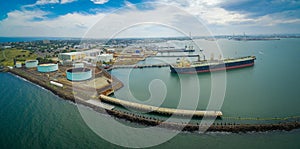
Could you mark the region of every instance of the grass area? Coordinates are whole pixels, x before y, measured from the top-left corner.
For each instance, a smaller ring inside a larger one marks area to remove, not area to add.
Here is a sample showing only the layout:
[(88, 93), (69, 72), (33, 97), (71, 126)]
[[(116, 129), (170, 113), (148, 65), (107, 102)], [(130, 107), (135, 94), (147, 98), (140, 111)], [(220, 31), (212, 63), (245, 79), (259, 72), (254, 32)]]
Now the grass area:
[(21, 62), (25, 62), (26, 60), (35, 59), (37, 58), (37, 55), (27, 50), (11, 49), (3, 49), (5, 50), (1, 50), (0, 57), (0, 65), (7, 66), (13, 66), (14, 60), (15, 57), (17, 61)]

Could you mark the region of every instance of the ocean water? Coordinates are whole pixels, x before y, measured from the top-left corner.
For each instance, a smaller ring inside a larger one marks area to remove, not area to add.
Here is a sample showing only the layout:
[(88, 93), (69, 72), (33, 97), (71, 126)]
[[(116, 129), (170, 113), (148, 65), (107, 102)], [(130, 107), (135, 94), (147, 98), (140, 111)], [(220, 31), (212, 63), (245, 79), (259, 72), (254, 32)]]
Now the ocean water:
[[(195, 40), (203, 49), (207, 49), (207, 55), (216, 52), (216, 48), (220, 48), (225, 58), (229, 58), (252, 55), (256, 55), (255, 65), (252, 67), (227, 71), (225, 79), (226, 85), (224, 89), (225, 91), (224, 102), (220, 101), (221, 109), (225, 117), (260, 118), (260, 119), (276, 117), (282, 118), (292, 116), (300, 116), (300, 112), (299, 108), (300, 102), (299, 98), (300, 94), (299, 90), (300, 82), (299, 78), (300, 74), (299, 66), (300, 60), (298, 56), (300, 52), (299, 48), (300, 44), (300, 39), (286, 39), (270, 41), (231, 41), (223, 39), (216, 42), (201, 40)], [(131, 69), (115, 69), (111, 73), (122, 80), (126, 86), (115, 93), (116, 97), (126, 100), (131, 100), (132, 96), (137, 99), (134, 101), (148, 102), (148, 104), (165, 107), (176, 108), (179, 102), (190, 103), (186, 105), (192, 105), (195, 103), (193, 99), (190, 95), (196, 92), (200, 93), (198, 100), (197, 110), (201, 110), (206, 109), (209, 102), (212, 87), (211, 82), (213, 78), (210, 74), (198, 74), (196, 79), (192, 79), (191, 75), (183, 75), (179, 76), (175, 74), (171, 74), (168, 67), (162, 68)], [(170, 62), (175, 62), (176, 58), (163, 59), (159, 58), (152, 58), (140, 63), (147, 64)], [(155, 93), (162, 93), (163, 88), (166, 93), (166, 97), (154, 98), (152, 103), (147, 99), (152, 99), (150, 89), (152, 84), (152, 88), (158, 87)], [(189, 93), (182, 96), (181, 89)], [(165, 101), (160, 105), (161, 100)], [(161, 87), (163, 83), (165, 88)], [(155, 82), (152, 80), (160, 80)], [(259, 123), (260, 121), (254, 121)]]
[[(1, 90), (0, 107), (0, 129), (1, 133), (0, 138), (0, 148), (88, 148), (122, 148), (122, 147), (109, 143), (94, 133), (84, 122), (75, 104), (67, 102), (54, 95), (48, 91), (41, 88), (33, 84), (7, 73), (0, 73), (1, 82), (0, 85)], [(152, 148), (296, 148), (300, 147), (299, 139), (300, 135), (300, 130), (295, 130), (290, 132), (280, 131), (257, 133), (243, 133), (239, 134), (225, 133), (211, 133), (205, 134), (183, 133), (164, 143)], [(87, 108), (86, 108), (90, 112), (95, 112)]]
[[(46, 90), (11, 74), (7, 73), (0, 73), (0, 144), (0, 148), (123, 148), (109, 142), (95, 134), (88, 126), (82, 117), (77, 105), (63, 100)], [(230, 71), (227, 72), (227, 79), (226, 92), (224, 102), (221, 108), (224, 116), (237, 117), (279, 117), (296, 116), (300, 115), (299, 107), (300, 103), (298, 99), (300, 94), (299, 89), (300, 82), (299, 57), (299, 39), (284, 39), (276, 41), (258, 41), (244, 42), (221, 40), (218, 41), (219, 46), (222, 50), (225, 56), (231, 57), (253, 54), (257, 56), (256, 63), (254, 67)], [(300, 148), (299, 140), (300, 136), (300, 130), (294, 130), (289, 132), (281, 131), (277, 131), (258, 133), (240, 133), (236, 134), (228, 133), (208, 133), (204, 134), (188, 133), (182, 133), (168, 141), (152, 148)], [(131, 93), (138, 99), (145, 102), (151, 95), (149, 91), (149, 84), (154, 83), (158, 83), (152, 80), (161, 80), (164, 84), (168, 92), (162, 106), (169, 107), (176, 107), (178, 103), (178, 76), (170, 74), (168, 68), (152, 68), (148, 69), (136, 69), (131, 72), (128, 83), (126, 81), (126, 70), (114, 70), (113, 74), (125, 82), (130, 88)], [(211, 76), (208, 74), (202, 74), (198, 76), (201, 88), (201, 93), (197, 107), (199, 109), (205, 108), (207, 103), (207, 97), (209, 97)], [(199, 40), (204, 49), (213, 47), (211, 41)], [(116, 93), (123, 97), (129, 96), (125, 89), (122, 89)], [(88, 108), (81, 106), (81, 110), (97, 115), (98, 113)], [(154, 59), (149, 59), (142, 63), (156, 63), (159, 61)], [(113, 132), (110, 137), (117, 137)], [(185, 81), (188, 81), (188, 77), (184, 76)], [(184, 102), (190, 102), (187, 97)]]

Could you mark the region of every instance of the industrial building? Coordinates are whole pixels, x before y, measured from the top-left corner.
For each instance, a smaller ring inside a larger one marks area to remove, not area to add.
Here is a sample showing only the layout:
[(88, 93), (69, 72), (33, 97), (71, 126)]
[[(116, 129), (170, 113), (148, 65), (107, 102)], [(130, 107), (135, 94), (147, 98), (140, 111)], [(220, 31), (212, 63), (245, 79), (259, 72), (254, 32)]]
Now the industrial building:
[(109, 53), (114, 53), (115, 51), (115, 49), (111, 48), (109, 48), (105, 50)]
[(81, 60), (86, 57), (85, 53), (81, 52), (71, 52), (67, 53), (60, 53), (58, 56), (58, 57), (60, 61), (72, 61)]
[(96, 59), (98, 60), (96, 61), (105, 62), (111, 62), (113, 59), (113, 54), (100, 54), (102, 55), (98, 55)]
[(97, 49), (92, 49), (90, 50), (82, 51), (85, 55), (87, 57), (96, 57), (96, 56), (101, 54), (102, 52), (103, 54), (103, 50)]
[(76, 68), (83, 68), (84, 67), (84, 63), (73, 63), (73, 67)]

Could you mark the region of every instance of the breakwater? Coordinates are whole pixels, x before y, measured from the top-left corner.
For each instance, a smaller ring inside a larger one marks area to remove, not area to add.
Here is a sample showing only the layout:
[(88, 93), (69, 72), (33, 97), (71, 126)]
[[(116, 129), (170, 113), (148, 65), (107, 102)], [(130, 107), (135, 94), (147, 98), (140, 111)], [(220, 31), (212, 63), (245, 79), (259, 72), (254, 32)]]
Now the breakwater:
[[(115, 110), (106, 110), (105, 113), (109, 113), (108, 114), (120, 119), (139, 124), (149, 126), (157, 126), (163, 128), (174, 130), (192, 132), (197, 132), (200, 130), (206, 130), (206, 132), (225, 132), (238, 133), (243, 132), (241, 133), (252, 132), (262, 132), (278, 130), (281, 131), (290, 131), (294, 129), (299, 129), (300, 127), (300, 122), (297, 121), (293, 122), (289, 122), (277, 124), (243, 124), (227, 123), (221, 124), (223, 123), (213, 123), (212, 125), (195, 123), (185, 123), (187, 124), (182, 123), (168, 122), (154, 118), (148, 117), (143, 116), (132, 113)], [(93, 109), (95, 110), (103, 113), (103, 110), (98, 108)]]
[(126, 101), (111, 97), (103, 95), (100, 95), (99, 97), (101, 101), (108, 102), (113, 104), (120, 105), (127, 107), (133, 108), (139, 110), (148, 112), (152, 112), (164, 115), (174, 115), (186, 117), (193, 117), (191, 116), (198, 117), (205, 117), (203, 116), (212, 117), (220, 117), (223, 115), (221, 111), (208, 111), (190, 110), (177, 109), (169, 108), (165, 108), (147, 105), (136, 103)]
[(187, 124), (171, 122), (166, 122), (166, 121), (133, 113), (115, 110), (116, 109), (106, 109), (79, 99), (75, 99), (74, 95), (72, 94), (72, 90), (68, 91), (64, 89), (64, 92), (59, 88), (54, 86), (49, 83), (31, 75), (17, 69), (8, 70), (8, 71), (47, 89), (65, 100), (69, 100), (75, 103), (81, 104), (87, 106), (100, 113), (104, 114), (108, 114), (113, 116), (117, 118), (132, 122), (143, 125), (150, 126), (157, 126), (168, 129), (188, 131), (191, 132), (196, 132), (204, 128), (208, 128), (207, 131), (210, 132), (231, 132), (235, 133), (244, 132), (263, 132), (267, 131), (280, 130), (289, 131), (295, 129), (300, 129), (300, 121), (292, 121), (283, 122), (276, 124), (247, 124), (225, 123), (214, 123), (211, 125), (205, 125), (207, 124), (202, 125), (197, 123), (187, 123)]

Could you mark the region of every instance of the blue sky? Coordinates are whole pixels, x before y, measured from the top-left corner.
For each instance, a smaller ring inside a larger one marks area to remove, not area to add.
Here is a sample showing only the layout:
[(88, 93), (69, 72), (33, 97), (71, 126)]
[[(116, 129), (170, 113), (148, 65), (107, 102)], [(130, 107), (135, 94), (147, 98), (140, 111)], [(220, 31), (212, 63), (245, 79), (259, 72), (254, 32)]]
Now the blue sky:
[[(31, 36), (72, 37), (81, 37), (87, 34), (97, 24), (101, 26), (101, 20), (107, 23), (102, 25), (101, 32), (98, 33), (99, 37), (104, 37), (111, 36), (112, 32), (126, 28), (125, 24), (128, 26), (144, 22), (154, 22), (154, 24), (164, 23), (163, 27), (147, 23), (146, 27), (137, 26), (135, 25), (135, 29), (130, 29), (131, 33), (121, 34), (125, 36), (144, 36), (138, 33), (142, 32), (148, 36), (163, 36), (162, 33), (166, 36), (179, 36), (169, 29), (163, 29), (167, 26), (174, 27), (180, 30), (188, 32), (195, 32), (199, 26), (195, 20), (196, 18), (212, 35), (233, 34), (242, 34), (246, 31), (246, 34), (272, 34), (295, 33), (300, 33), (300, 1), (284, 0), (276, 0), (272, 1), (266, 0), (194, 0), (156, 0), (152, 1), (148, 0), (14, 0), (6, 1), (0, 0), (0, 36)], [(201, 35), (201, 33), (196, 31), (195, 35)], [(155, 34), (155, 28), (159, 33)], [(172, 9), (166, 9), (170, 6)], [(148, 2), (156, 2), (154, 4)]]
[[(116, 9), (124, 6), (125, 5), (125, 1), (112, 0), (108, 1), (102, 0), (101, 4), (97, 4), (92, 1), (88, 0), (65, 0), (66, 4), (60, 0), (12, 0), (10, 1), (0, 1), (1, 10), (0, 13), (0, 19), (2, 20), (6, 18), (8, 13), (15, 10), (35, 10), (37, 9), (51, 12), (51, 14), (47, 15), (47, 18), (53, 18), (70, 13), (78, 12), (79, 13), (86, 13), (93, 14), (97, 13), (94, 10), (96, 9), (100, 11), (108, 11), (112, 9)], [(143, 1), (139, 0), (130, 0), (127, 2), (136, 3), (140, 3)], [(41, 3), (39, 4), (35, 4), (39, 1), (41, 1)]]

